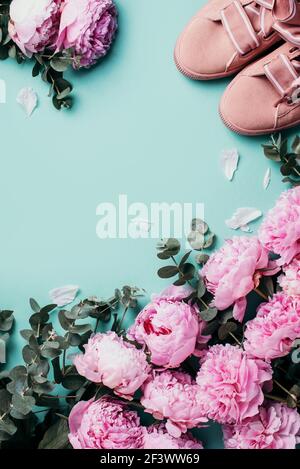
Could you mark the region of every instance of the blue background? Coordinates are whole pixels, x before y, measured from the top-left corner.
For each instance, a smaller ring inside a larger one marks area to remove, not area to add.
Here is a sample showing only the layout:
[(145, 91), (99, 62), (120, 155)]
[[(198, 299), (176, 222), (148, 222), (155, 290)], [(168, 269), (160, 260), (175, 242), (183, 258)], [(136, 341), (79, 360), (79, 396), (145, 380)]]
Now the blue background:
[[(25, 327), (29, 314), (28, 299), (31, 295), (42, 304), (49, 303), (48, 292), (51, 288), (71, 283), (80, 285), (82, 298), (89, 295), (110, 296), (114, 288), (124, 284), (139, 285), (150, 293), (161, 290), (165, 283), (155, 275), (160, 264), (155, 255), (156, 240), (100, 240), (96, 235), (96, 206), (102, 202), (117, 202), (118, 194), (127, 194), (129, 202), (204, 202), (206, 220), (218, 237), (218, 243), (234, 234), (223, 222), (240, 206), (256, 206), (266, 212), (284, 188), (278, 166), (264, 158), (260, 145), (267, 139), (238, 137), (223, 126), (218, 114), (218, 102), (229, 80), (214, 82), (193, 82), (181, 75), (173, 64), (173, 49), (177, 37), (189, 19), (205, 1), (193, 0), (127, 0), (117, 2), (120, 11), (118, 37), (112, 51), (101, 65), (90, 71), (70, 74), (75, 88), (76, 104), (71, 111), (55, 111), (47, 95), (47, 87), (40, 79), (31, 77), (31, 64), (20, 66), (10, 60), (1, 63), (0, 76), (7, 83), (7, 103), (0, 105), (1, 136), (0, 235), (1, 307), (15, 310), (18, 328)], [(221, 149), (237, 147), (241, 156), (239, 168), (232, 183), (225, 179), (220, 167)], [(29, 120), (16, 102), (16, 94), (23, 86), (32, 86), (39, 94), (39, 107)], [(267, 167), (272, 167), (272, 181), (267, 192), (262, 189), (262, 181)], [(17, 334), (13, 336), (11, 349), (13, 363), (19, 359)], [(219, 446), (218, 437), (209, 438), (209, 446)], [(204, 441), (208, 439), (208, 433), (202, 432)]]

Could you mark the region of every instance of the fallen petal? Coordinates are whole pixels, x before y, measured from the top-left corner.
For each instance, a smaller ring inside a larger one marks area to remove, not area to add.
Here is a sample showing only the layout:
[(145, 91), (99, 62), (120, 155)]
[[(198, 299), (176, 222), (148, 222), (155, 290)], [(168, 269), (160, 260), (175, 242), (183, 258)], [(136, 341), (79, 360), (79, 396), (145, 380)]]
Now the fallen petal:
[(20, 90), (18, 94), (16, 99), (18, 103), (22, 106), (26, 113), (28, 117), (30, 117), (37, 106), (38, 100), (36, 92), (31, 88), (29, 87), (25, 87)]
[(268, 187), (270, 183), (271, 179), (271, 170), (272, 169), (268, 168), (265, 174), (263, 181), (263, 188), (266, 190)]
[(238, 152), (236, 148), (235, 148), (227, 150), (223, 150), (221, 154), (221, 165), (225, 175), (227, 179), (231, 181), (233, 178), (234, 174), (237, 169), (239, 160), (239, 156)]
[(68, 304), (72, 302), (75, 298), (79, 290), (79, 287), (74, 285), (69, 285), (65, 286), (53, 289), (49, 292), (49, 296), (55, 305), (56, 304), (60, 307)]
[(248, 225), (245, 225), (240, 227), (241, 231), (246, 232), (248, 233), (252, 231)]
[(243, 227), (243, 231), (248, 230), (250, 230), (250, 228), (244, 228), (251, 222), (261, 217), (263, 213), (259, 210), (255, 208), (248, 207), (244, 207), (242, 208), (238, 208), (231, 218), (225, 221), (226, 225), (230, 228), (236, 230)]

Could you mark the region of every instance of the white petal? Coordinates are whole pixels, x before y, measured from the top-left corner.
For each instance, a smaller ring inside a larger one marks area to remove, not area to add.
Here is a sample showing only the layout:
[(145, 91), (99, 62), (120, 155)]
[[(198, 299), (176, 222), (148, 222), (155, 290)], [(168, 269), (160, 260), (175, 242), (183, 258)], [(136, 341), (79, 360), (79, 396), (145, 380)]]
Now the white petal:
[(251, 222), (262, 216), (262, 212), (259, 210), (255, 208), (248, 207), (244, 207), (242, 208), (238, 208), (231, 218), (225, 221), (226, 225), (230, 228), (235, 230), (243, 227), (243, 231), (245, 231), (245, 227)]
[(271, 179), (271, 170), (272, 169), (268, 168), (265, 174), (263, 181), (263, 188), (266, 190), (268, 187), (270, 183)]
[(16, 99), (18, 103), (22, 106), (26, 113), (28, 117), (32, 114), (37, 105), (38, 100), (36, 92), (31, 88), (29, 87), (25, 87), (27, 88), (22, 88), (19, 92)]
[(241, 231), (249, 233), (252, 232), (252, 231), (249, 226), (250, 225), (245, 224), (247, 225), (244, 225), (240, 227)]
[(75, 298), (79, 290), (79, 287), (74, 285), (68, 285), (62, 287), (56, 288), (49, 291), (49, 296), (55, 305), (56, 304), (60, 307), (68, 304), (72, 302)]
[(227, 179), (231, 181), (233, 178), (234, 174), (237, 169), (239, 160), (239, 156), (238, 152), (236, 148), (235, 148), (227, 150), (223, 150), (221, 154), (221, 165), (225, 175)]
[(140, 231), (145, 233), (150, 231), (153, 223), (151, 223), (148, 219), (138, 218), (134, 218), (131, 223), (135, 224), (139, 229)]

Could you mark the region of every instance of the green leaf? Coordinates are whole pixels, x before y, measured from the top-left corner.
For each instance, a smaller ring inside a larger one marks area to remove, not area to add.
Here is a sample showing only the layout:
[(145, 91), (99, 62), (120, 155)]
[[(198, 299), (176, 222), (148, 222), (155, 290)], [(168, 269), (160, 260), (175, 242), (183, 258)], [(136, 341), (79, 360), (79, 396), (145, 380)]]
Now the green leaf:
[(29, 345), (27, 345), (23, 348), (22, 353), (22, 355), (25, 362), (25, 363), (30, 364), (31, 364), (37, 361), (38, 359), (38, 355), (35, 351), (31, 349)]
[(4, 419), (0, 419), (0, 432), (4, 432), (11, 436), (15, 434), (17, 430), (17, 427), (9, 417), (5, 417)]
[(181, 260), (179, 264), (179, 269), (181, 269), (181, 268), (188, 259), (192, 251), (187, 251), (189, 252), (185, 253)]
[(59, 101), (56, 96), (55, 94), (52, 99), (52, 102), (54, 106), (57, 110), (61, 110), (62, 105), (62, 101)]
[(190, 245), (194, 250), (202, 250), (204, 246), (204, 235), (201, 233), (197, 231), (191, 231), (188, 236), (187, 238)]
[(194, 218), (191, 223), (191, 230), (193, 231), (197, 231), (202, 234), (206, 234), (209, 229), (209, 228), (206, 222), (199, 218)]
[(60, 310), (58, 314), (59, 321), (61, 326), (63, 329), (68, 331), (73, 324), (74, 321), (67, 318), (64, 310)]
[(34, 66), (32, 70), (32, 76), (34, 77), (38, 76), (42, 68), (42, 65), (37, 61), (36, 61)]
[(202, 278), (203, 277), (200, 277), (198, 282), (197, 289), (197, 298), (201, 299), (204, 295), (206, 292), (206, 287), (204, 282)]
[(62, 380), (63, 376), (60, 366), (60, 361), (59, 357), (57, 357), (52, 360), (53, 371), (54, 373), (54, 379), (56, 383), (60, 384)]
[(277, 149), (271, 146), (264, 146), (264, 155), (269, 159), (277, 162), (281, 161), (280, 155)]
[(67, 88), (66, 88), (61, 92), (57, 95), (57, 99), (60, 100), (64, 100), (64, 98), (65, 98), (71, 93), (72, 89), (69, 87)]
[(195, 256), (195, 260), (199, 265), (203, 265), (208, 261), (210, 256), (206, 254), (202, 253), (203, 254), (198, 254)]
[(47, 348), (43, 348), (45, 349), (41, 350), (41, 356), (45, 358), (48, 358), (52, 359), (58, 357), (62, 353), (60, 349), (54, 348), (49, 347)]
[(207, 322), (212, 321), (217, 316), (218, 312), (219, 311), (215, 308), (208, 308), (208, 309), (200, 311), (200, 315), (203, 320)]
[(67, 58), (55, 57), (50, 62), (50, 66), (56, 71), (61, 72), (65, 72), (72, 63), (72, 59)]
[(12, 397), (10, 393), (5, 389), (0, 389), (0, 415), (2, 415), (6, 413), (10, 410), (11, 398)]
[(180, 278), (176, 280), (173, 284), (175, 286), (182, 286), (186, 284), (186, 280), (182, 277), (180, 277)]
[(39, 444), (39, 449), (64, 449), (68, 448), (69, 444), (69, 437), (68, 439), (69, 430), (67, 421), (63, 419), (60, 419), (46, 431), (42, 440)]
[(158, 271), (158, 276), (161, 278), (170, 278), (174, 276), (178, 273), (178, 267), (176, 266), (167, 266), (160, 268)]
[(32, 299), (34, 298), (29, 298), (31, 299), (29, 300), (31, 308), (33, 312), (38, 313), (40, 312), (40, 307), (36, 301), (36, 300)]
[(6, 341), (2, 338), (0, 338), (0, 363), (6, 363)]
[(66, 389), (73, 390), (77, 390), (84, 384), (86, 380), (83, 376), (76, 374), (69, 374), (62, 378), (62, 384)]
[(30, 337), (34, 334), (33, 333), (32, 329), (25, 329), (20, 331), (20, 335), (27, 341), (29, 341)]
[(193, 279), (195, 272), (195, 267), (193, 264), (189, 263), (185, 263), (181, 268), (182, 275), (185, 280), (189, 280)]
[(211, 248), (215, 241), (215, 234), (213, 233), (211, 233), (205, 240), (203, 248), (206, 249)]
[(35, 404), (35, 400), (34, 397), (17, 394), (12, 395), (12, 405), (17, 411), (23, 415), (26, 415), (30, 413), (32, 409)]
[(91, 324), (82, 324), (78, 325), (75, 325), (70, 327), (69, 331), (72, 333), (77, 334), (83, 334), (91, 330), (92, 328)]
[(67, 80), (61, 77), (57, 78), (56, 77), (55, 84), (58, 89), (60, 93), (66, 89), (70, 88), (71, 92), (72, 90), (72, 84)]
[(57, 305), (55, 304), (50, 304), (48, 305), (47, 305), (41, 308), (40, 312), (43, 316), (46, 315), (47, 315), (55, 309), (57, 308)]
[(10, 331), (14, 322), (13, 311), (5, 310), (1, 311), (0, 312), (0, 331), (5, 332)]
[(221, 341), (225, 340), (230, 333), (234, 333), (237, 329), (237, 325), (233, 322), (231, 321), (229, 321), (224, 324), (222, 324), (218, 331), (218, 336)]
[(300, 155), (300, 137), (297, 135), (294, 140), (292, 144), (292, 150), (293, 150), (295, 154)]
[(203, 329), (202, 334), (202, 335), (207, 336), (214, 334), (218, 328), (220, 323), (218, 319), (215, 319), (207, 324), (207, 326)]

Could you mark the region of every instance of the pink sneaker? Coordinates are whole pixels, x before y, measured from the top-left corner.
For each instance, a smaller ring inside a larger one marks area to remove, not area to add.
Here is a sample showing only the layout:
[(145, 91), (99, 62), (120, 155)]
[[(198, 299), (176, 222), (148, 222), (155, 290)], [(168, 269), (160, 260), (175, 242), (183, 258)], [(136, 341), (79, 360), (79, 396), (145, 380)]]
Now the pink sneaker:
[(196, 15), (187, 26), (177, 41), (174, 54), (175, 62), (178, 68), (184, 75), (196, 80), (206, 80), (225, 77), (238, 72), (257, 57), (283, 38), (299, 46), (300, 42), (300, 4), (295, 0), (210, 0)]
[(238, 133), (244, 135), (257, 135), (266, 134), (292, 127), (300, 124), (300, 49), (290, 44), (286, 43), (270, 54), (247, 67), (237, 75), (227, 88), (220, 103), (220, 114), (226, 126)]

